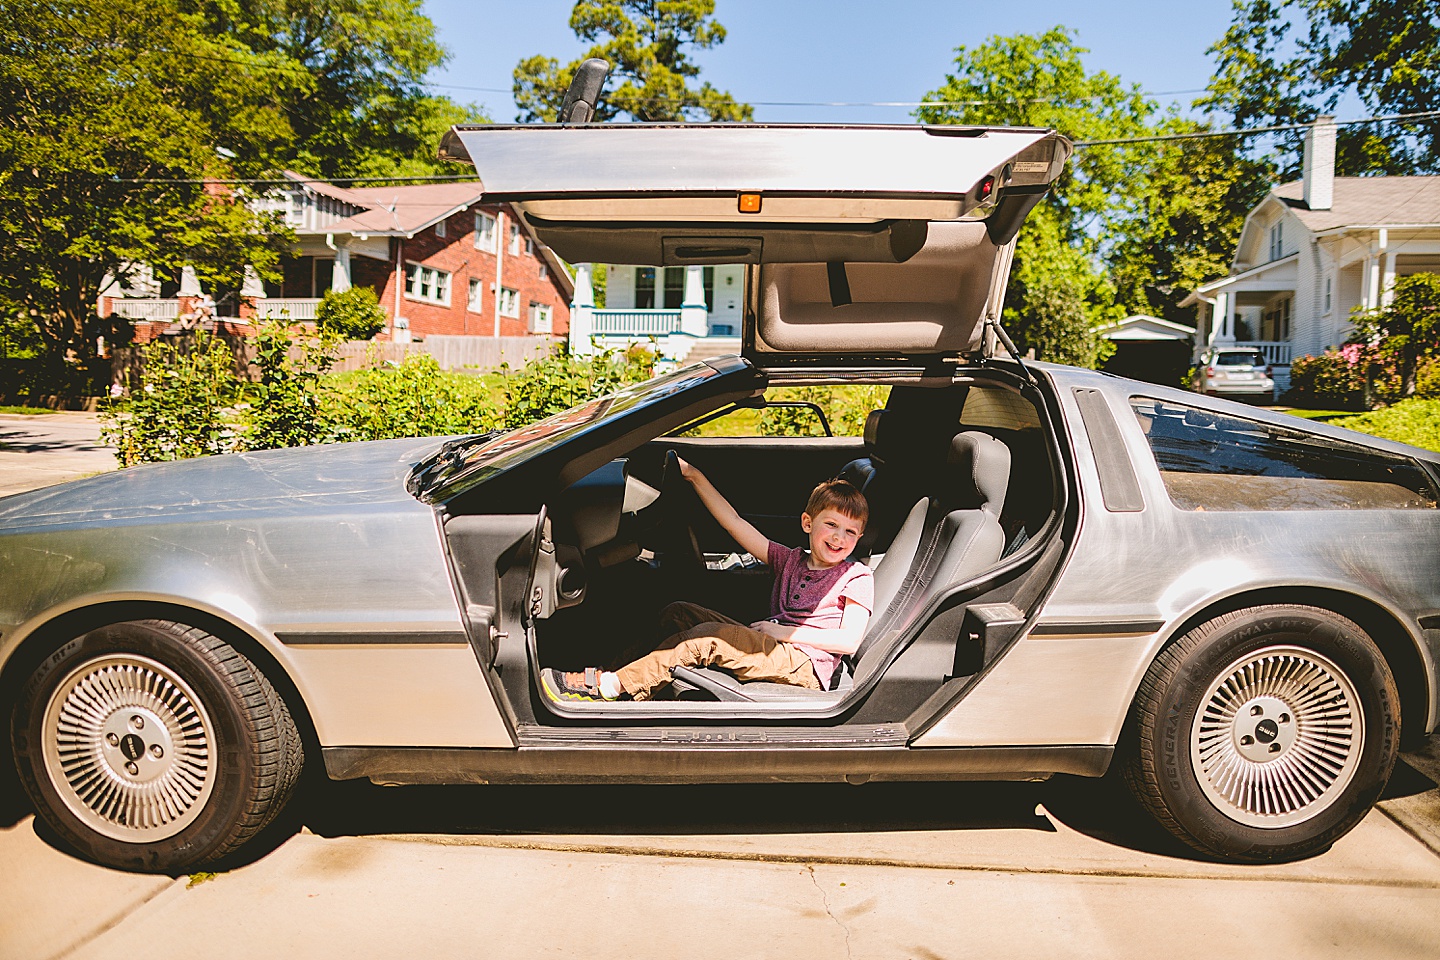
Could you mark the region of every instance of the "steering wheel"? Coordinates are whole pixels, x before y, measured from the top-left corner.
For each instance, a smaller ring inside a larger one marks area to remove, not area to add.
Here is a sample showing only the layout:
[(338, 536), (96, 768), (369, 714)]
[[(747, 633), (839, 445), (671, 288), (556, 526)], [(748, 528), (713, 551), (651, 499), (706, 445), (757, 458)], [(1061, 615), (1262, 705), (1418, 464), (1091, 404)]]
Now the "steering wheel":
[(674, 572), (691, 573), (703, 570), (705, 564), (690, 520), (692, 504), (696, 498), (693, 489), (681, 474), (676, 452), (672, 449), (666, 452), (660, 487), (661, 516), (659, 534), (659, 545), (664, 565)]

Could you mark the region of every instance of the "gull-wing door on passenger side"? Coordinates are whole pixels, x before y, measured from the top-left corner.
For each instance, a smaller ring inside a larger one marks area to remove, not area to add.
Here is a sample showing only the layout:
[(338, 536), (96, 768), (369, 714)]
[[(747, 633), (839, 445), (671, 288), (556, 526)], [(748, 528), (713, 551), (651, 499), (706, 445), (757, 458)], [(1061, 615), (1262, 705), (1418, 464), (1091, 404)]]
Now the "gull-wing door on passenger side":
[(441, 156), (475, 163), (487, 201), (512, 203), (542, 242), (567, 261), (649, 265), (746, 264), (748, 280), (743, 315), (745, 354), (761, 366), (907, 362), (979, 352), (985, 323), (1000, 316), (1015, 235), (1027, 214), (1059, 175), (1072, 149), (1069, 141), (1052, 130), (926, 126), (877, 127), (744, 124), (581, 124), (455, 127), (443, 140)]

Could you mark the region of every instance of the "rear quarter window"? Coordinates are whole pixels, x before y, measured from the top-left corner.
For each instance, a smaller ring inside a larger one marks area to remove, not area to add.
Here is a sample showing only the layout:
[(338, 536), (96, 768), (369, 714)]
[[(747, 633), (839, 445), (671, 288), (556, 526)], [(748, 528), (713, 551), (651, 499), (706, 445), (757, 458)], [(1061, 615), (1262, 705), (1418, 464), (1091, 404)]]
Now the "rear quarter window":
[(1426, 473), (1409, 458), (1265, 423), (1223, 416), (1196, 408), (1135, 396), (1131, 404), (1151, 449), (1167, 491), (1176, 508), (1191, 511), (1275, 511), (1365, 509), (1436, 509), (1436, 494)]

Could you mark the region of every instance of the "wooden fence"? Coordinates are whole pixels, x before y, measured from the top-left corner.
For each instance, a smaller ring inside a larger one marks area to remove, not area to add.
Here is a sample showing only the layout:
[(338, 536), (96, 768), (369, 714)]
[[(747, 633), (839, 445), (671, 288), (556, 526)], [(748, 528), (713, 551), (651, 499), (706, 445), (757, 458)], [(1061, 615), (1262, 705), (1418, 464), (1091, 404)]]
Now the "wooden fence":
[[(497, 371), (504, 362), (514, 369), (523, 366), (531, 360), (546, 356), (557, 341), (547, 337), (472, 337), (431, 335), (420, 342), (396, 343), (373, 341), (353, 341), (342, 344), (338, 350), (339, 360), (331, 369), (336, 372), (346, 372), (392, 363), (399, 363), (412, 353), (433, 355), (442, 369), (479, 373)], [(138, 387), (143, 369), (143, 348), (115, 349), (112, 354), (112, 381), (130, 388)], [(256, 372), (252, 365), (256, 354), (255, 344), (248, 338), (223, 336), (235, 353), (237, 374), (244, 379), (252, 379)], [(186, 349), (192, 341), (186, 336), (175, 341), (181, 349)]]

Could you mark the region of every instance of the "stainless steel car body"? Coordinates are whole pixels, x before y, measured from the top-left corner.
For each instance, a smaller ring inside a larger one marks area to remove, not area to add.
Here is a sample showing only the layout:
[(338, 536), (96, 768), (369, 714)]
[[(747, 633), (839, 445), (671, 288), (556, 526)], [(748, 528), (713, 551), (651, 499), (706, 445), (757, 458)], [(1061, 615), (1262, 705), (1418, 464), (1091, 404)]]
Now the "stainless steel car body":
[(65, 618), (121, 604), (159, 616), (196, 612), (221, 620), (262, 646), (286, 674), (308, 710), (321, 743), (456, 746), (510, 746), (514, 742), (468, 646), (435, 513), (405, 492), (404, 481), (414, 463), (440, 446), (438, 439), (389, 441), (242, 454), (136, 468), (0, 499), (0, 668), (28, 637)]
[[(403, 489), (411, 467), (438, 448), (438, 440), (388, 442), (239, 455), (134, 469), (0, 500), (0, 665), (30, 636), (83, 610), (135, 603), (218, 618), (264, 647), (299, 693), (323, 747), (514, 747), (516, 737), (467, 637), (436, 513)], [(1034, 368), (1060, 414), (1075, 472), (1079, 526), (1063, 571), (1022, 637), (943, 712), (927, 719), (913, 747), (1108, 746), (1116, 742), (1137, 686), (1158, 650), (1198, 616), (1247, 596), (1308, 596), (1311, 590), (1369, 605), (1391, 622), (1409, 655), (1421, 700), (1410, 708), (1427, 732), (1436, 726), (1440, 629), (1422, 628), (1422, 620), (1440, 613), (1440, 510), (1184, 511), (1173, 506), (1129, 404), (1133, 395), (1168, 400), (1284, 425), (1283, 415), (1079, 370), (1040, 364)], [(1107, 508), (1094, 444), (1075, 398), (1076, 388), (1103, 395), (1144, 498), (1140, 509)], [(1366, 439), (1368, 445), (1405, 456), (1432, 456), (1398, 444)], [(1356, 443), (1350, 432), (1312, 424), (1318, 434)]]
[[(960, 702), (914, 742), (916, 746), (969, 746), (1010, 744), (1115, 743), (1139, 683), (1159, 649), (1207, 610), (1217, 610), (1243, 596), (1265, 603), (1326, 595), (1370, 605), (1390, 620), (1413, 661), (1392, 666), (1398, 676), (1407, 667), (1418, 668), (1422, 700), (1412, 706), (1426, 733), (1436, 727), (1440, 629), (1421, 627), (1440, 610), (1440, 510), (1188, 511), (1175, 508), (1129, 403), (1133, 396), (1161, 399), (1287, 427), (1300, 427), (1338, 442), (1358, 443), (1436, 464), (1436, 454), (1321, 424), (1300, 423), (1282, 414), (1072, 368), (1036, 364), (1053, 386), (1077, 466), (1081, 519), (1077, 539), (1054, 589), (1028, 632)], [(1075, 388), (1099, 391), (1106, 401), (1140, 485), (1144, 506), (1138, 510), (1108, 510), (1101, 490), (1096, 452), (1075, 399)]]

